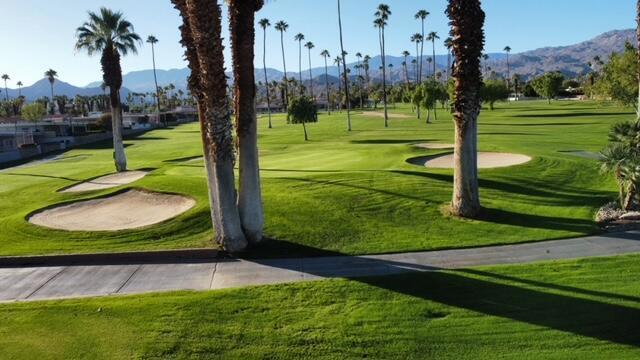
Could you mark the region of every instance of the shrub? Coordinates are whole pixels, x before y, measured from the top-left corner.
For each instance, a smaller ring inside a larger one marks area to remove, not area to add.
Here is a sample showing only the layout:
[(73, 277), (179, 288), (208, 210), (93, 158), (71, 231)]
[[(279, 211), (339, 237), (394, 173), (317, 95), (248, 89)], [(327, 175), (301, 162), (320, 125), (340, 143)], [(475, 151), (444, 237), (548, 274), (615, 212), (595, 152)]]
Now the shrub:
[(308, 140), (308, 136), (306, 128), (306, 123), (317, 122), (317, 109), (316, 105), (313, 100), (309, 97), (304, 96), (300, 96), (291, 100), (289, 104), (287, 120), (288, 124), (301, 124), (303, 125), (305, 140), (306, 142)]

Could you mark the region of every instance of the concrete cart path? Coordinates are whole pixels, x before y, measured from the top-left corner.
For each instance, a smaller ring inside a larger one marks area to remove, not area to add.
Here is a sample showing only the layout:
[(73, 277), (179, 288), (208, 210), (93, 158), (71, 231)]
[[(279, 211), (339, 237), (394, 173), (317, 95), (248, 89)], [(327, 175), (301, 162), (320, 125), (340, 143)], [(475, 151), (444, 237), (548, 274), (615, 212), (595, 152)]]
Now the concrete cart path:
[(347, 256), (262, 260), (222, 259), (165, 261), (116, 264), (22, 267), (0, 268), (0, 302), (21, 301), (127, 294), (181, 290), (205, 290), (306, 281), (340, 277), (345, 278), (388, 275), (416, 271), (431, 271), (487, 265), (531, 263), (531, 262), (640, 253), (640, 231), (525, 244), (465, 249), (366, 256)]

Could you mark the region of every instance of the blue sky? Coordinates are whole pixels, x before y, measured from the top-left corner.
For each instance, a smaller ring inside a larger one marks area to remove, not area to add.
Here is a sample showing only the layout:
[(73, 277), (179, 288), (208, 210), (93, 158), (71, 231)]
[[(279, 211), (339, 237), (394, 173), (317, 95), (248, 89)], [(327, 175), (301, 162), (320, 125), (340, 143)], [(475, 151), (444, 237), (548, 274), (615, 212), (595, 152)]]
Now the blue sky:
[[(85, 19), (87, 10), (95, 10), (104, 5), (124, 12), (140, 35), (154, 34), (160, 41), (157, 48), (157, 63), (159, 68), (165, 69), (185, 67), (177, 29), (180, 19), (168, 0), (55, 0), (2, 0), (2, 18), (0, 25), (0, 43), (3, 51), (0, 57), (0, 72), (11, 75), (10, 88), (19, 80), (28, 85), (38, 80), (49, 67), (57, 70), (62, 80), (81, 86), (100, 79), (99, 58), (73, 52), (74, 31)], [(487, 13), (486, 28), (486, 52), (498, 52), (509, 44), (515, 53), (546, 46), (567, 45), (586, 40), (609, 30), (635, 27), (635, 1), (629, 0), (483, 0), (483, 7)], [(256, 18), (268, 17), (273, 24), (279, 20), (286, 20), (291, 26), (285, 36), (288, 71), (296, 70), (298, 65), (298, 48), (292, 37), (299, 32), (315, 43), (314, 66), (321, 66), (320, 50), (328, 49), (334, 57), (339, 50), (335, 0), (270, 0)], [(412, 15), (422, 7), (430, 12), (426, 31), (436, 31), (443, 40), (449, 31), (445, 14), (446, 0), (388, 0), (392, 13), (387, 31), (387, 54), (399, 55), (405, 49), (414, 52), (408, 37), (419, 30), (419, 24)], [(379, 53), (376, 30), (372, 26), (373, 14), (380, 0), (342, 0), (345, 49), (351, 54), (359, 52), (373, 56)], [(270, 27), (267, 39), (267, 66), (282, 69), (278, 32)], [(144, 45), (137, 56), (129, 56), (122, 61), (124, 72), (151, 68), (150, 48)], [(262, 66), (262, 37), (257, 37), (256, 65)], [(444, 53), (443, 47), (438, 43), (436, 53)]]

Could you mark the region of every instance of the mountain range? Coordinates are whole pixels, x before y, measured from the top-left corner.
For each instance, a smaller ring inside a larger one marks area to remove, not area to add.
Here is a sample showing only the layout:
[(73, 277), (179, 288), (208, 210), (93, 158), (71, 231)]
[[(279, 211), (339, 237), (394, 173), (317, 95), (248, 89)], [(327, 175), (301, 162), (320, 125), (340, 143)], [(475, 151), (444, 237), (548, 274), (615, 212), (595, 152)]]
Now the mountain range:
[[(611, 53), (622, 51), (626, 42), (635, 42), (635, 29), (609, 31), (592, 39), (574, 45), (558, 47), (548, 47), (510, 55), (509, 62), (511, 74), (517, 73), (526, 80), (549, 71), (560, 71), (570, 78), (590, 72), (588, 64), (597, 55), (605, 61)], [(152, 92), (154, 88), (153, 70), (148, 70), (129, 72), (123, 76), (123, 88), (120, 93), (125, 99), (129, 92)], [(79, 87), (57, 80), (54, 89), (56, 95), (66, 95), (70, 97), (77, 95), (89, 96), (102, 94), (101, 82), (93, 82), (84, 87)], [(188, 68), (156, 71), (160, 87), (172, 83), (178, 89), (186, 90), (187, 84)], [(50, 85), (47, 79), (41, 79), (32, 85), (22, 88), (22, 93), (29, 101), (44, 96), (50, 96)], [(404, 81), (403, 56), (386, 56), (386, 64), (391, 66), (386, 75), (394, 82)], [(507, 74), (506, 53), (490, 53), (486, 65), (499, 74)], [(369, 61), (371, 81), (381, 81), (381, 56), (375, 56)], [(317, 85), (324, 83), (325, 68), (322, 66), (310, 69), (313, 78)], [(444, 72), (447, 67), (448, 59), (447, 55), (435, 55), (436, 71)], [(284, 74), (277, 69), (267, 68), (267, 81), (280, 81)], [(337, 82), (338, 68), (332, 64), (328, 68), (331, 82)], [(416, 73), (411, 62), (416, 57), (407, 58), (409, 78), (414, 78)], [(357, 74), (357, 61), (347, 63), (352, 77)], [(264, 81), (264, 69), (255, 69), (256, 81)], [(302, 78), (306, 83), (309, 78), (309, 69), (303, 69)], [(18, 89), (9, 89), (9, 97), (18, 96)], [(300, 75), (296, 72), (287, 72), (288, 77), (298, 79)], [(424, 70), (425, 76), (434, 70), (425, 63)], [(355, 59), (355, 55), (348, 55), (347, 60)], [(233, 81), (231, 72), (226, 75)], [(425, 57), (429, 51), (425, 48)], [(323, 61), (319, 57), (318, 62)]]

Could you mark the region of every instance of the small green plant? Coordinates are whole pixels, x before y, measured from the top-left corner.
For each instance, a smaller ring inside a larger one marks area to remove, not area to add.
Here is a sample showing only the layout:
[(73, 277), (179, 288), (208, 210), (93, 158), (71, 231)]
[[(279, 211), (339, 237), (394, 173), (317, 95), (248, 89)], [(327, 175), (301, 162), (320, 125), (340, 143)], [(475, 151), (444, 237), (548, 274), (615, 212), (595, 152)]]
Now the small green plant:
[(501, 80), (487, 80), (484, 84), (481, 89), (480, 95), (483, 102), (489, 105), (490, 110), (494, 110), (495, 102), (500, 101), (504, 101), (508, 99), (509, 94), (509, 90), (505, 81)]
[(316, 105), (311, 98), (305, 96), (301, 96), (291, 100), (289, 106), (288, 111), (288, 115), (287, 120), (289, 124), (301, 124), (303, 125), (305, 141), (308, 141), (308, 135), (306, 127), (306, 123), (310, 123), (317, 122), (317, 109)]
[(35, 122), (37, 128), (39, 120), (40, 122), (46, 114), (46, 108), (41, 102), (36, 102), (31, 104), (25, 105), (22, 109), (22, 113), (21, 115), (23, 120)]

